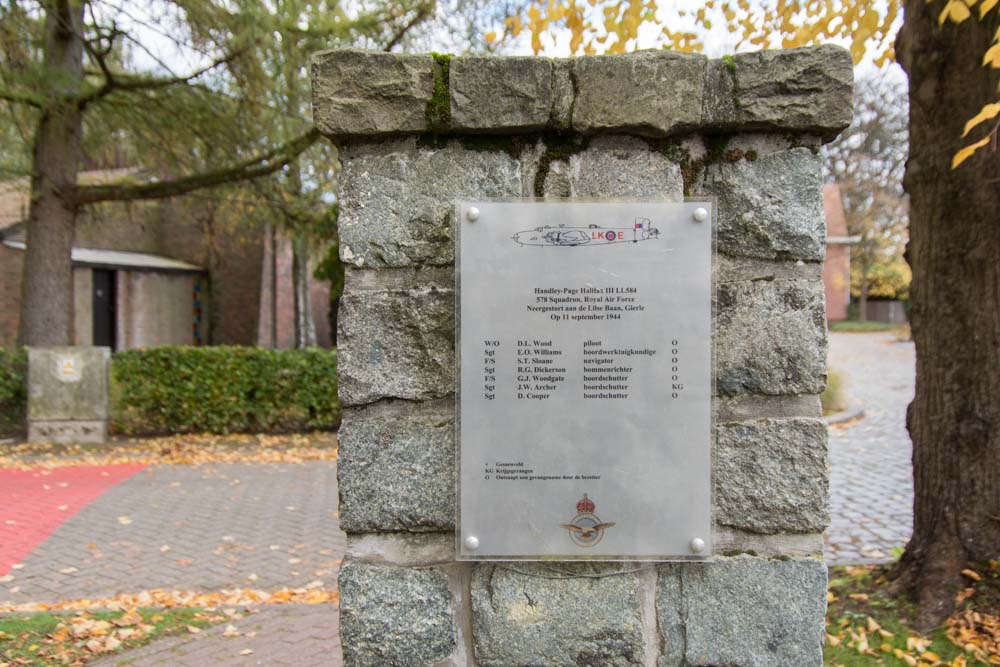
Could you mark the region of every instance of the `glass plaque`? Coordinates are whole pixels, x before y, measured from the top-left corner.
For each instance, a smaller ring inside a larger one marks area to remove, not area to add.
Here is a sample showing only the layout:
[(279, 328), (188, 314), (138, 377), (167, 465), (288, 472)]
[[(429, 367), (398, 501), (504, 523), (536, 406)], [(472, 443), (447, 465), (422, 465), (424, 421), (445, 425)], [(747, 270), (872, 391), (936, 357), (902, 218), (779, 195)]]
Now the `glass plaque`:
[(713, 203), (522, 201), (461, 202), (457, 205), (459, 386), (457, 431), (459, 458), (458, 556), (460, 560), (697, 559), (711, 554), (711, 460)]

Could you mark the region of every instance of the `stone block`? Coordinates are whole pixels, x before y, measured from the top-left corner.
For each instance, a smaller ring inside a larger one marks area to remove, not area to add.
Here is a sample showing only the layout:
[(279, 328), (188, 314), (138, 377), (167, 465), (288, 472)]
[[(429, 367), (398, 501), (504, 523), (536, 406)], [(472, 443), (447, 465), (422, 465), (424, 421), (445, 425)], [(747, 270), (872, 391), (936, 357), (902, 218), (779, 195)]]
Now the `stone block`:
[(651, 149), (643, 140), (623, 135), (593, 137), (585, 150), (570, 156), (568, 163), (567, 176), (571, 196), (583, 198), (644, 198), (673, 201), (683, 201), (683, 178), (679, 166), (670, 160), (662, 153)]
[(110, 348), (96, 347), (29, 347), (28, 352), (28, 393), (27, 416), (29, 422), (60, 422), (81, 421), (85, 422), (106, 421), (108, 417), (108, 377), (110, 358)]
[(718, 197), (717, 249), (720, 253), (765, 259), (798, 260), (821, 262), (825, 255), (825, 222), (822, 197), (821, 159), (805, 147), (760, 156), (755, 160), (744, 159), (711, 165), (706, 169), (705, 189)]
[(340, 605), (340, 631), (345, 667), (415, 667), (429, 665), (447, 658), (453, 651), (456, 644), (456, 627), (446, 575), (436, 568), (414, 569), (361, 564), (348, 562), (343, 565), (339, 573)]
[(421, 400), (438, 398), (455, 393), (455, 296), (453, 287), (429, 286), (359, 290), (351, 289), (353, 272), (349, 272), (345, 280), (346, 290), (339, 303), (338, 326), (338, 391), (341, 403), (345, 407), (370, 403), (386, 398)]
[(575, 59), (572, 64), (577, 93), (572, 116), (573, 130), (585, 133), (608, 131), (626, 131), (648, 136), (666, 136), (697, 128), (701, 120), (707, 58), (701, 55), (685, 54), (662, 50), (649, 50), (623, 56), (615, 55), (590, 56)]
[(742, 667), (818, 667), (822, 665), (822, 646), (826, 607), (826, 567), (821, 561), (812, 559), (769, 560), (743, 556), (700, 563), (674, 563), (661, 566), (656, 604), (663, 650), (658, 667), (678, 667), (690, 665), (737, 665)]
[[(388, 565), (422, 566), (454, 561), (456, 557), (456, 537), (454, 532), (416, 532), (395, 531), (379, 533), (347, 533), (345, 559), (352, 561)], [(820, 546), (823, 540), (820, 535)]]
[(718, 287), (715, 349), (716, 387), (720, 394), (729, 396), (747, 393), (772, 395), (821, 393), (826, 383), (826, 329), (823, 284), (817, 281), (781, 280), (757, 280), (722, 284)]
[(738, 54), (732, 57), (732, 71), (737, 114), (733, 124), (745, 130), (774, 128), (817, 133), (829, 141), (850, 124), (853, 113), (853, 61), (847, 50), (834, 44), (791, 49), (767, 50)]
[(583, 565), (563, 563), (558, 566), (520, 563), (509, 567), (505, 565), (479, 565), (474, 572), (471, 590), (473, 635), (476, 661), (482, 667), (518, 667), (526, 665), (545, 665), (549, 667), (576, 667), (582, 665), (598, 665), (612, 667), (641, 666), (645, 664), (646, 648), (644, 642), (639, 580), (635, 574), (598, 576), (621, 570), (620, 564)]
[(322, 51), (313, 56), (311, 64), (313, 115), (316, 126), (328, 137), (360, 135), (372, 136), (411, 132), (422, 132), (429, 129), (427, 106), (434, 92), (434, 59), (429, 55), (410, 55), (350, 48)]
[(806, 533), (821, 532), (829, 522), (828, 508), (827, 429), (823, 420), (799, 418), (724, 423), (717, 426), (714, 455), (713, 496), (715, 521), (719, 524), (756, 533)]
[(702, 114), (702, 123), (707, 128), (718, 128), (728, 130), (734, 130), (737, 117), (737, 97), (735, 91), (735, 62), (731, 58), (710, 60), (706, 66), (705, 85)]
[(521, 166), (519, 160), (508, 152), (466, 149), (456, 139), (443, 147), (418, 147), (416, 138), (381, 143), (344, 146), (340, 152), (342, 165), (339, 228), (342, 260), (349, 265), (368, 268), (449, 265), (454, 262), (454, 204), (457, 199), (522, 197)]
[(76, 421), (29, 421), (27, 437), (29, 442), (46, 442), (64, 444), (80, 443), (84, 444), (103, 443), (107, 441), (107, 420), (78, 420)]
[(568, 116), (569, 106), (564, 110), (558, 110), (556, 103), (567, 104), (564, 94), (557, 95), (554, 72), (556, 64), (551, 59), (531, 57), (490, 57), (469, 56), (452, 59), (450, 66), (451, 129), (457, 131), (465, 130), (477, 132), (528, 131), (544, 129), (557, 118)]
[(401, 401), (389, 405), (346, 410), (339, 434), (340, 446), (338, 464), (341, 528), (349, 533), (405, 531), (450, 530), (454, 528), (456, 471), (454, 439), (455, 413), (451, 401), (412, 405)]

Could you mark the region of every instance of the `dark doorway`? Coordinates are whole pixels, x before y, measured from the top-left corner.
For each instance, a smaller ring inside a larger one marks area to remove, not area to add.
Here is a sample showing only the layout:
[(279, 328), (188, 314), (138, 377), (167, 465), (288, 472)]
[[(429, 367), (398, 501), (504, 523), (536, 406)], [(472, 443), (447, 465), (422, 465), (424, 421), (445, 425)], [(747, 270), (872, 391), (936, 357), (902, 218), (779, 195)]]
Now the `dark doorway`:
[(92, 270), (93, 278), (93, 345), (110, 347), (113, 351), (116, 346), (116, 301), (115, 278), (116, 271), (111, 270), (96, 269)]

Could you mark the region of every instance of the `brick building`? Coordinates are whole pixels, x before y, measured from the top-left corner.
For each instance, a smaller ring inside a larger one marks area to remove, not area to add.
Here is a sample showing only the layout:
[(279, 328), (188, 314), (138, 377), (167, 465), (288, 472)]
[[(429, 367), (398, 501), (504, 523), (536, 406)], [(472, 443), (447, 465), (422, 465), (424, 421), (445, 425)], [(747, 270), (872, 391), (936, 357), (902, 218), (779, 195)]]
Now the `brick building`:
[[(290, 243), (268, 226), (244, 226), (235, 230), (216, 223), (206, 201), (193, 196), (168, 200), (136, 203), (110, 203), (89, 207), (78, 218), (73, 254), (73, 343), (79, 345), (107, 345), (119, 349), (165, 345), (235, 344), (289, 347), (295, 342)], [(28, 205), (28, 182), (24, 179), (0, 184), (0, 346), (16, 345), (20, 313), (21, 285), (26, 238), (24, 226)], [(320, 345), (330, 346), (328, 287), (315, 280), (312, 291), (314, 316)], [(84, 173), (81, 177), (92, 182), (121, 177), (121, 170)]]
[(860, 242), (860, 236), (849, 236), (839, 185), (831, 182), (823, 187), (824, 212), (826, 223), (826, 251), (822, 276), (825, 289), (827, 321), (840, 321), (848, 319), (848, 305), (850, 301), (851, 274), (850, 269), (850, 250), (852, 245)]

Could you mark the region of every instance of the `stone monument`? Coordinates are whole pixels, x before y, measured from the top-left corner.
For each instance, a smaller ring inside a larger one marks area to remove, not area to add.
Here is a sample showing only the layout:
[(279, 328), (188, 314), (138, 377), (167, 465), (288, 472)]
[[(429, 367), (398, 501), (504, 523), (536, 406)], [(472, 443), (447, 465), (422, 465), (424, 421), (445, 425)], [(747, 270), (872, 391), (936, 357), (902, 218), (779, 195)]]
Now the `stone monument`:
[(28, 347), (28, 397), (27, 406), (28, 440), (61, 443), (104, 443), (107, 437), (110, 349), (102, 347)]
[[(344, 409), (339, 468), (341, 525), (349, 537), (340, 576), (342, 644), (346, 665), (582, 665), (795, 667), (821, 665), (826, 593), (822, 532), (828, 523), (826, 437), (818, 396), (826, 382), (826, 333), (821, 266), (825, 247), (819, 148), (850, 124), (853, 62), (845, 49), (820, 47), (740, 54), (718, 60), (663, 51), (566, 59), (399, 55), (348, 49), (317, 53), (312, 64), (315, 123), (339, 148), (341, 253), (348, 270), (339, 319), (340, 398)], [(714, 351), (715, 398), (712, 404), (711, 499), (712, 557), (696, 562), (459, 561), (456, 549), (456, 202), (532, 198), (681, 202), (686, 197), (714, 197), (716, 216)]]

